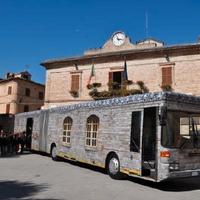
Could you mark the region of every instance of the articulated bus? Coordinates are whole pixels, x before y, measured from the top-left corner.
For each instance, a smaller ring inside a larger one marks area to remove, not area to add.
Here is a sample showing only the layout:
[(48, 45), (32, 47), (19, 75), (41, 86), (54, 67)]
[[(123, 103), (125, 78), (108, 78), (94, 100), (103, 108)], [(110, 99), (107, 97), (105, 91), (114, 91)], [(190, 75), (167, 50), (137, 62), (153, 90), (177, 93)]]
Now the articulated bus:
[(21, 132), (26, 131), (27, 135), (31, 136), (31, 147), (33, 151), (45, 152), (51, 155), (52, 159), (56, 160), (60, 157), (74, 161), (81, 162), (100, 167), (105, 168), (110, 176), (115, 179), (119, 179), (122, 174), (141, 178), (158, 182), (172, 178), (198, 176), (200, 176), (200, 97), (176, 93), (166, 92), (159, 92), (157, 93), (149, 93), (117, 98), (87, 102), (48, 109), (18, 114), (15, 117), (15, 132)]

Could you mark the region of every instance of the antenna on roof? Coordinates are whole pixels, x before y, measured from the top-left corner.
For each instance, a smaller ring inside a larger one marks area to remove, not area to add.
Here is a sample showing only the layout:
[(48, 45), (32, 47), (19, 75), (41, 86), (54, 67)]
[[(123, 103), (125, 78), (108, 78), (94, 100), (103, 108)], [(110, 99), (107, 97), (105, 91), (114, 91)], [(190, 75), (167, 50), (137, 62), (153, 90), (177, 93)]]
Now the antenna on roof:
[(149, 36), (148, 29), (148, 12), (146, 10), (145, 15), (145, 28), (146, 38), (150, 37)]
[(30, 66), (27, 64), (25, 66), (25, 71), (29, 71), (28, 70)]
[(196, 42), (200, 43), (200, 36), (198, 36), (198, 41)]

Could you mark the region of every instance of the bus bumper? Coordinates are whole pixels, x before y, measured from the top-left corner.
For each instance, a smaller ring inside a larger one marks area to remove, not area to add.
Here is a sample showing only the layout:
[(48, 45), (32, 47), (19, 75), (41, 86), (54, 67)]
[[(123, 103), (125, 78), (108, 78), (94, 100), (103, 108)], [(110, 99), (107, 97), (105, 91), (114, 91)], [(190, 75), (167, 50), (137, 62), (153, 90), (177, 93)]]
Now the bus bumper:
[(200, 176), (200, 169), (196, 170), (192, 170), (178, 171), (170, 172), (169, 174), (169, 178), (178, 178), (193, 177)]

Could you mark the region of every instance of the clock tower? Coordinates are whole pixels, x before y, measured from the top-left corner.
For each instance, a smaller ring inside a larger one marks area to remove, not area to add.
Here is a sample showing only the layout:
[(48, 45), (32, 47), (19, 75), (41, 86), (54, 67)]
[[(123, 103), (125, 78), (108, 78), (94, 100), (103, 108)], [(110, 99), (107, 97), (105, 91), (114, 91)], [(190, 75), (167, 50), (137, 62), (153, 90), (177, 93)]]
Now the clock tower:
[(124, 32), (120, 31), (116, 32), (112, 35), (111, 39), (112, 37), (112, 41), (115, 46), (120, 46), (124, 44), (126, 37)]
[(129, 37), (122, 31), (115, 31), (111, 36), (105, 43), (101, 48), (95, 49), (91, 49), (84, 52), (85, 55), (97, 54), (102, 53), (110, 52), (121, 51), (135, 49), (136, 47), (136, 45), (132, 43)]

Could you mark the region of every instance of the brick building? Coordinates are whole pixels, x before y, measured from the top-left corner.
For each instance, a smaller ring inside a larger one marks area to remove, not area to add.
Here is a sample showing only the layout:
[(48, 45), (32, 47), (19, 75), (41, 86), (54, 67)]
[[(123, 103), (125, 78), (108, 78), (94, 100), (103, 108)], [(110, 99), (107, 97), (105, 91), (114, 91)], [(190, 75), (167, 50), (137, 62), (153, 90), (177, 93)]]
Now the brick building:
[(2, 129), (5, 131), (10, 131), (14, 128), (11, 124), (13, 123), (13, 118), (14, 114), (18, 113), (31, 111), (41, 109), (41, 106), (45, 105), (44, 104), (44, 98), (45, 86), (41, 84), (35, 82), (31, 80), (31, 76), (26, 70), (25, 72), (17, 73), (7, 73), (6, 78), (0, 80), (0, 129)]
[[(200, 95), (200, 43), (186, 44), (181, 45), (165, 46), (163, 42), (151, 38), (132, 43), (129, 37), (120, 31), (113, 34), (101, 48), (88, 50), (84, 52), (84, 55), (77, 57), (49, 60), (45, 61), (40, 64), (46, 68), (46, 80), (45, 103), (45, 108), (53, 107), (65, 104), (93, 100), (89, 94), (88, 83), (101, 83), (100, 91), (109, 91), (109, 82), (117, 82), (121, 88), (126, 67), (126, 77), (134, 83), (138, 81), (143, 81), (143, 82), (150, 92), (160, 91), (166, 86), (176, 92), (185, 93), (195, 95)], [(136, 84), (131, 84), (129, 89), (132, 88), (138, 88)]]

